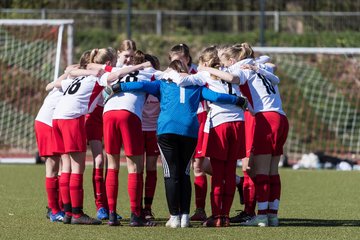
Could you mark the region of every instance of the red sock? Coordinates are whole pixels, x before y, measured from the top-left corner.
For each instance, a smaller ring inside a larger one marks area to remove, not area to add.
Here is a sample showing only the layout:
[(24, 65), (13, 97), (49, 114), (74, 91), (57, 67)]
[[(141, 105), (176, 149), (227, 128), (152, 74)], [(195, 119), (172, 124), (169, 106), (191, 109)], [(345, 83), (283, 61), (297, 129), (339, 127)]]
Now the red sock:
[(60, 190), (59, 184), (60, 180), (60, 176), (57, 176), (58, 182), (57, 180), (57, 184), (58, 200), (58, 205), (60, 209), (60, 211), (64, 211), (63, 203)]
[(247, 214), (251, 215), (255, 215), (256, 200), (255, 197), (255, 188), (254, 179), (251, 178), (246, 171), (243, 171), (244, 177), (243, 191), (244, 195), (244, 203), (245, 207), (244, 210)]
[(48, 203), (48, 207), (51, 208), (53, 214), (59, 213), (60, 209), (58, 205), (58, 181), (57, 177), (46, 177), (46, 181), (45, 181), (47, 196)]
[(211, 180), (211, 201), (212, 215), (215, 216), (219, 216), (221, 213), (223, 195), (224, 183), (223, 173), (224, 173), (224, 161), (213, 158), (210, 159), (213, 172), (213, 174)]
[(269, 183), (269, 177), (268, 175), (258, 174), (260, 175), (256, 175), (256, 184), (255, 182), (256, 188), (255, 186), (256, 192), (256, 198), (258, 206), (258, 214), (267, 214), (268, 207), (269, 191), (270, 184)]
[[(128, 196), (129, 194), (131, 212), (138, 216), (140, 216), (140, 212), (141, 213), (139, 204), (141, 200), (141, 195), (139, 189), (141, 187), (141, 183), (140, 178), (138, 173), (129, 173), (128, 176)], [(139, 202), (139, 197), (140, 197), (140, 201)]]
[(146, 171), (145, 188), (145, 195), (144, 202), (145, 208), (150, 209), (151, 209), (152, 204), (155, 191), (156, 187), (157, 179), (157, 172), (156, 170), (154, 171)]
[(204, 209), (205, 208), (205, 204), (207, 192), (207, 179), (206, 175), (202, 175), (204, 176), (198, 176), (194, 178), (195, 194), (195, 200), (196, 208), (200, 208)]
[(224, 162), (225, 166), (224, 173), (224, 187), (222, 203), (222, 208), (221, 215), (224, 216), (229, 216), (230, 210), (233, 202), (234, 196), (236, 189), (236, 165), (237, 161), (236, 159), (234, 160), (228, 160)]
[(269, 203), (269, 213), (276, 214), (277, 214), (279, 206), (280, 197), (281, 193), (281, 180), (279, 175), (270, 175), (270, 184)]
[(103, 176), (103, 168), (97, 169), (93, 168), (93, 175), (92, 179), (93, 185), (94, 195), (96, 207), (98, 209), (103, 207), (106, 208), (106, 201), (105, 184)]
[(76, 218), (80, 217), (82, 213), (83, 205), (84, 192), (83, 189), (83, 174), (78, 174), (72, 173), (70, 177), (70, 191), (72, 210), (73, 216)]
[(106, 193), (109, 209), (110, 212), (116, 212), (116, 206), (118, 194), (118, 176), (119, 170), (113, 169), (109, 169), (107, 170), (106, 181)]
[[(71, 202), (69, 185), (70, 181), (70, 177), (71, 173), (66, 173), (62, 172), (61, 177), (60, 175), (59, 188), (61, 193), (61, 197), (64, 205), (64, 210), (68, 215), (71, 215)], [(65, 206), (70, 206), (70, 208), (66, 207)]]

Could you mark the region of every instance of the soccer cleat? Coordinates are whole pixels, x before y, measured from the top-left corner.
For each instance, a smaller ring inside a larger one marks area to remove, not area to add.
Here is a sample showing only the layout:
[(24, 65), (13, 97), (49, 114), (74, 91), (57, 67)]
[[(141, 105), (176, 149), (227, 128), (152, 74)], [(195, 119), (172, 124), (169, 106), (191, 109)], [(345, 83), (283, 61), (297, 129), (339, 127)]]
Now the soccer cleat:
[(71, 220), (71, 224), (75, 224), (90, 225), (100, 225), (102, 222), (100, 220), (93, 218), (92, 218), (85, 214), (83, 214), (78, 218), (72, 217)]
[(258, 215), (251, 218), (251, 219), (247, 221), (240, 224), (240, 225), (247, 226), (255, 226), (264, 227), (268, 226), (268, 219), (267, 215)]
[(241, 177), (242, 179), (241, 179), (239, 184), (236, 186), (239, 194), (240, 200), (240, 204), (243, 205), (244, 203), (243, 189), (243, 177)]
[(118, 214), (115, 212), (110, 212), (109, 214), (109, 218), (108, 225), (111, 226), (120, 226), (121, 224), (118, 218)]
[(142, 226), (151, 227), (156, 226), (156, 223), (150, 220), (148, 220), (144, 219), (142, 215), (138, 216), (136, 214), (132, 213), (131, 213), (129, 226), (134, 227), (144, 227)]
[(53, 213), (50, 214), (50, 218), (49, 216), (51, 222), (62, 222), (65, 214), (65, 213), (61, 211), (55, 214), (51, 214)]
[(211, 216), (203, 222), (203, 226), (206, 227), (222, 227), (222, 221), (221, 216)]
[(278, 227), (279, 225), (279, 220), (277, 214), (268, 214), (268, 226), (273, 227)]
[(171, 215), (169, 219), (166, 223), (165, 226), (171, 228), (179, 228), (181, 225), (181, 220), (179, 215)]
[(67, 214), (65, 214), (62, 221), (64, 224), (70, 224), (72, 219), (72, 216)]
[(181, 224), (180, 223), (181, 227), (181, 228), (185, 228), (190, 227), (190, 219), (189, 214), (182, 214), (181, 217), (181, 222), (180, 220)]
[(238, 210), (239, 213), (235, 216), (230, 218), (230, 222), (233, 223), (240, 223), (245, 222), (249, 220), (254, 216), (252, 215), (250, 215), (244, 211)]
[(230, 225), (230, 220), (229, 216), (222, 216), (221, 223), (222, 227), (229, 227)]
[(97, 219), (101, 220), (105, 220), (109, 219), (109, 215), (108, 210), (102, 207), (98, 209), (97, 212)]
[(142, 213), (143, 217), (147, 220), (154, 220), (155, 218), (153, 212), (152, 213), (151, 209), (145, 208), (143, 210), (142, 208)]
[(194, 215), (192, 216), (191, 216), (190, 220), (193, 221), (203, 221), (207, 220), (207, 216), (205, 210), (202, 208), (197, 208), (195, 211)]
[(46, 207), (47, 211), (46, 216), (47, 219), (50, 219), (51, 211), (52, 211), (51, 208), (50, 209), (47, 205)]

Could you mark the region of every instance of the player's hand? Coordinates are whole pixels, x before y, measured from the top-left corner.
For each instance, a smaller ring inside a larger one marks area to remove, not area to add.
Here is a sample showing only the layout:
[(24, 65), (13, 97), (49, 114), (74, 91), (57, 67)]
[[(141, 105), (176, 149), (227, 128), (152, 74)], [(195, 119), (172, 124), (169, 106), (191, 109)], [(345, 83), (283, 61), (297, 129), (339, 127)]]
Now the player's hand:
[(246, 110), (248, 105), (248, 101), (247, 98), (243, 97), (237, 97), (236, 105), (242, 109), (244, 111)]

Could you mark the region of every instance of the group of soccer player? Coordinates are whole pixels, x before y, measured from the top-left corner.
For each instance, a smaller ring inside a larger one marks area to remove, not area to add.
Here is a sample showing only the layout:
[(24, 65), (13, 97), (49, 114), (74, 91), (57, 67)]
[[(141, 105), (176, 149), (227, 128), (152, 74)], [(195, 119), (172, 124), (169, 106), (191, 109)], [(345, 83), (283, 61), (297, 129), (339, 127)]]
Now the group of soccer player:
[[(46, 157), (46, 188), (50, 221), (68, 224), (101, 224), (104, 219), (111, 226), (120, 226), (122, 217), (117, 214), (118, 181), (121, 147), (124, 151), (128, 170), (128, 191), (131, 212), (129, 225), (134, 227), (141, 226), (155, 226), (156, 222), (151, 208), (157, 183), (157, 161), (160, 154), (162, 161), (166, 194), (170, 217), (165, 226), (173, 228), (190, 226), (190, 221), (202, 221), (204, 227), (226, 227), (233, 223), (249, 226), (279, 226), (278, 213), (281, 185), (278, 169), (279, 162), (287, 136), (289, 125), (281, 103), (278, 87), (279, 79), (274, 73), (276, 67), (267, 55), (255, 58), (255, 53), (248, 43), (205, 48), (200, 54), (197, 67), (193, 62), (187, 44), (174, 45), (169, 52), (169, 67), (162, 72), (157, 57), (137, 50), (134, 40), (124, 40), (117, 51), (112, 48), (95, 49), (84, 52), (78, 64), (67, 67), (63, 75), (45, 87), (49, 92), (35, 120), (35, 130), (40, 156)], [(87, 144), (91, 147), (93, 158), (93, 173), (92, 178), (97, 215), (95, 219), (83, 213), (83, 181)], [(237, 186), (241, 197), (241, 201), (245, 206), (244, 211), (233, 217), (229, 216)], [(195, 201), (196, 209), (193, 216), (189, 216), (191, 193), (190, 164), (194, 171)], [(207, 190), (207, 175), (211, 175), (211, 216), (207, 217), (205, 210)], [(236, 175), (237, 159), (242, 159), (243, 177)], [(144, 168), (147, 175), (144, 181)], [(255, 215), (256, 204), (259, 210)]]

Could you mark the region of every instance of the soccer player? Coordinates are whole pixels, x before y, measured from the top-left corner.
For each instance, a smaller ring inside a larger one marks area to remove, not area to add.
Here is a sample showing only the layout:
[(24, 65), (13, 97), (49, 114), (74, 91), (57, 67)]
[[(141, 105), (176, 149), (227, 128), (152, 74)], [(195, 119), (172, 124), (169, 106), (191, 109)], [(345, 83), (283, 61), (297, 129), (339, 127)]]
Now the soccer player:
[(136, 48), (136, 43), (132, 40), (125, 39), (127, 40), (123, 40), (118, 51), (118, 59), (116, 65), (117, 68), (120, 68), (124, 66), (131, 65), (134, 54), (137, 49)]
[[(130, 201), (131, 214), (130, 219), (130, 226), (155, 226), (154, 222), (145, 220), (141, 214), (141, 206), (143, 186), (143, 177), (144, 161), (143, 157), (144, 149), (144, 142), (137, 138), (142, 135), (141, 120), (143, 107), (146, 95), (143, 93), (136, 92), (132, 93), (119, 93), (108, 99), (104, 107), (104, 112), (103, 116), (104, 124), (104, 137), (105, 149), (108, 161), (108, 169), (106, 181), (106, 189), (109, 207), (110, 215), (116, 214), (116, 205), (118, 190), (118, 176), (120, 160), (120, 149), (123, 144), (126, 157), (128, 170), (128, 190)], [(149, 62), (145, 62), (135, 66), (122, 68), (113, 72), (104, 74), (102, 77), (109, 81), (113, 81), (120, 78), (120, 81), (150, 81), (155, 71)], [(118, 76), (121, 71), (138, 66), (141, 66), (137, 69), (133, 69), (127, 76)], [(110, 219), (109, 225), (118, 225), (118, 221)], [(141, 52), (138, 50), (134, 57), (135, 59), (137, 52), (140, 56)], [(142, 71), (136, 71), (142, 69)]]
[[(52, 119), (54, 110), (57, 103), (63, 94), (58, 88), (53, 88), (55, 89), (51, 90), (45, 99), (36, 117), (34, 126), (38, 149), (40, 157), (45, 157), (46, 176), (45, 183), (47, 195), (48, 207), (51, 211), (49, 217), (51, 222), (55, 222), (62, 221), (64, 216), (64, 212), (62, 212), (59, 203), (59, 178), (57, 175), (59, 171), (60, 159), (60, 155), (53, 152), (52, 137)], [(63, 78), (66, 76), (65, 74), (59, 78)], [(63, 156), (64, 158), (67, 156)]]
[[(207, 217), (205, 210), (205, 206), (207, 191), (207, 178), (206, 174), (204, 170), (205, 163), (204, 162), (204, 156), (202, 150), (202, 146), (203, 142), (205, 121), (206, 121), (208, 107), (206, 101), (201, 101), (198, 108), (197, 115), (199, 123), (199, 127), (198, 138), (196, 147), (194, 155), (192, 161), (192, 165), (194, 173), (195, 200), (195, 205), (196, 207), (194, 215), (190, 217), (192, 221), (205, 221)], [(190, 74), (197, 74), (197, 67), (192, 61), (189, 48), (186, 44), (182, 43), (174, 46), (170, 49), (169, 54), (169, 61), (179, 60), (188, 68), (187, 72)]]
[[(242, 158), (245, 154), (245, 147), (244, 116), (242, 110), (229, 104), (215, 103), (211, 103), (205, 127), (205, 134), (203, 146), (203, 150), (206, 156), (210, 158), (212, 168), (211, 195), (212, 217), (206, 220), (203, 225), (207, 227), (227, 227), (230, 223), (229, 214), (232, 203), (235, 190), (236, 168), (237, 159)], [(220, 66), (220, 61), (216, 47), (209, 47), (202, 51), (199, 58), (199, 73), (183, 78), (180, 86), (186, 83), (187, 81), (195, 83), (197, 82), (201, 85), (207, 85), (210, 89), (218, 92), (241, 96), (238, 85), (234, 84), (230, 84), (222, 80), (222, 78), (231, 81), (236, 77), (228, 73), (217, 70)], [(218, 73), (219, 78), (206, 71), (201, 71), (207, 69), (214, 73)]]
[(278, 171), (278, 167), (280, 156), (283, 152), (283, 147), (287, 137), (289, 126), (285, 113), (282, 108), (282, 104), (278, 88), (279, 78), (266, 70), (267, 66), (261, 66), (253, 63), (253, 50), (249, 44), (244, 43), (239, 46), (234, 46), (222, 54), (222, 61), (225, 66), (231, 66), (229, 69), (235, 72), (240, 66), (246, 64), (241, 68), (246, 69), (238, 72), (241, 85), (246, 84), (249, 89), (248, 93), (251, 97), (253, 102), (252, 109), (255, 119), (254, 135), (251, 154), (253, 155), (253, 162), (250, 161), (251, 170), (255, 172), (255, 179), (256, 197), (258, 208), (257, 216), (241, 224), (248, 226), (278, 226), (279, 223), (277, 215), (279, 205), (281, 185), (280, 177)]
[[(159, 80), (151, 82), (137, 82), (116, 84), (113, 88), (121, 92), (139, 90), (145, 91), (158, 97), (160, 101), (160, 106), (161, 110), (159, 115), (157, 132), (159, 145), (163, 163), (165, 186), (170, 217), (165, 226), (173, 228), (182, 227), (189, 227), (190, 223), (189, 215), (191, 195), (191, 185), (189, 173), (190, 160), (194, 152), (197, 141), (197, 136), (199, 124), (197, 120), (196, 114), (199, 102), (203, 99), (215, 102), (215, 101), (236, 104), (242, 107), (246, 106), (246, 99), (228, 94), (222, 94), (216, 93), (204, 87), (194, 86), (190, 86), (185, 88), (179, 87), (172, 81), (173, 77), (170, 73), (166, 73), (163, 80)], [(169, 67), (183, 73), (187, 72), (187, 68), (180, 60), (174, 60)]]
[[(101, 224), (101, 221), (90, 217), (83, 212), (83, 173), (85, 169), (86, 140), (85, 127), (85, 115), (92, 112), (96, 106), (97, 102), (100, 98), (100, 94), (104, 86), (106, 86), (108, 82), (100, 82), (99, 78), (92, 76), (81, 76), (74, 79), (69, 79), (62, 81), (56, 81), (54, 85), (63, 89), (63, 97), (58, 101), (53, 117), (53, 141), (55, 144), (54, 152), (60, 154), (68, 153), (71, 160), (62, 159), (62, 172), (60, 182), (60, 189), (64, 205), (65, 215), (63, 221), (64, 223), (79, 224)], [(113, 49), (93, 49), (90, 55), (90, 61), (103, 64), (115, 65), (116, 61), (116, 57)]]

